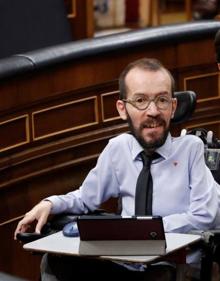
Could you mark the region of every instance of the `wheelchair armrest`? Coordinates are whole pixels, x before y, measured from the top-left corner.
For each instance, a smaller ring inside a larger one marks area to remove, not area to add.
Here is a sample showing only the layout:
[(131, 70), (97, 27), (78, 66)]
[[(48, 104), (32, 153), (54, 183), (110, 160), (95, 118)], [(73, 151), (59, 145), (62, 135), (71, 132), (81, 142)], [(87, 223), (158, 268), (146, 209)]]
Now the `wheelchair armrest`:
[(202, 230), (194, 230), (191, 232), (189, 233), (194, 234), (201, 235), (202, 238), (205, 243), (211, 243), (209, 242), (219, 243), (220, 245), (220, 229), (211, 229), (209, 230), (204, 231)]
[[(73, 222), (77, 220), (78, 214), (64, 213), (63, 214), (59, 214), (52, 217), (50, 221), (49, 221), (44, 225), (40, 234), (39, 234), (35, 232), (30, 232), (18, 233), (17, 236), (17, 240), (22, 242), (23, 243), (28, 243), (34, 241), (52, 234), (61, 230), (62, 230), (65, 225), (71, 222)], [(97, 209), (97, 210), (90, 212), (85, 215), (110, 215), (105, 210), (101, 209)]]
[(58, 229), (55, 229), (51, 228), (51, 224), (52, 223), (48, 222), (42, 227), (41, 233), (31, 232), (17, 233), (16, 237), (18, 241), (19, 241), (25, 244), (39, 239), (45, 237), (54, 233), (58, 231)]

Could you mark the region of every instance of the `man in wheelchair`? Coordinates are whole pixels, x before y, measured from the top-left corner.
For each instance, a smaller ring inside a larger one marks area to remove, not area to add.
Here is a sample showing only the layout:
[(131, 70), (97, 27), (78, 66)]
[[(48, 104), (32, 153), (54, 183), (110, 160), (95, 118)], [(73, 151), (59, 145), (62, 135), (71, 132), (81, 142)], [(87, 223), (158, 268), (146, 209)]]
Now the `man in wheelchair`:
[[(177, 99), (174, 95), (174, 80), (171, 74), (158, 60), (143, 58), (128, 65), (121, 74), (119, 81), (120, 97), (116, 104), (120, 117), (128, 122), (131, 133), (124, 133), (111, 139), (101, 154), (94, 169), (91, 170), (79, 189), (64, 195), (51, 196), (43, 200), (27, 213), (19, 223), (15, 231), (15, 240), (18, 233), (26, 232), (31, 224), (36, 221), (35, 230), (38, 234), (47, 221), (49, 214), (57, 214), (65, 212), (77, 214), (87, 213), (96, 210), (104, 202), (111, 197), (120, 197), (122, 206), (121, 212), (122, 216), (147, 215), (162, 216), (165, 232), (171, 232), (188, 233), (194, 230), (206, 230), (220, 226), (220, 216), (218, 192), (219, 187), (205, 163), (204, 158), (204, 145), (201, 139), (192, 135), (187, 135), (173, 138), (169, 132), (171, 119), (175, 119), (175, 112), (177, 108)], [(48, 265), (46, 270), (50, 271), (49, 277), (42, 280), (73, 280), (78, 274), (83, 277), (89, 273), (97, 279), (102, 279), (104, 272), (114, 272), (116, 277), (120, 273), (127, 274), (126, 276), (140, 280), (175, 280), (175, 271), (171, 265), (163, 264), (157, 264), (149, 267), (123, 264), (109, 261), (102, 261), (69, 257), (58, 257), (49, 255), (46, 262)], [(142, 151), (150, 158), (156, 152), (158, 157), (152, 160), (150, 170), (153, 186), (152, 204), (150, 208), (150, 213), (138, 210), (139, 203), (135, 200), (136, 196), (136, 186), (143, 164), (141, 156)], [(187, 262), (192, 263), (192, 256), (188, 255)]]

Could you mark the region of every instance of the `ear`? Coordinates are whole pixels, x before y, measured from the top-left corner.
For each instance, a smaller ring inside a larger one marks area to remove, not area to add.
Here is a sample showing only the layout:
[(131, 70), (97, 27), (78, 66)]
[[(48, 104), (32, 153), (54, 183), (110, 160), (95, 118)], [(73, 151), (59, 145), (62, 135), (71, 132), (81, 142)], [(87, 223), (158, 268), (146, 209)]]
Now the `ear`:
[(218, 68), (220, 71), (220, 63), (217, 63)]
[(125, 103), (121, 100), (117, 100), (116, 105), (116, 107), (120, 116), (122, 120), (127, 120), (127, 114), (125, 106)]
[(172, 111), (171, 118), (175, 117), (174, 116), (175, 110), (176, 112), (177, 104), (177, 100), (178, 99), (174, 98), (172, 100)]

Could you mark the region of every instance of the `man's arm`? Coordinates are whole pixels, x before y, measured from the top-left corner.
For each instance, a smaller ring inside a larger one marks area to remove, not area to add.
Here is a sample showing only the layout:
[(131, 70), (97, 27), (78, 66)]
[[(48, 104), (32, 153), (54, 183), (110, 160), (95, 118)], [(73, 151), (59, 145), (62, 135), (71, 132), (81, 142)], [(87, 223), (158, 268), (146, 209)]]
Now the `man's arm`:
[(198, 142), (194, 148), (191, 153), (192, 161), (190, 162), (189, 173), (190, 174), (185, 177), (189, 177), (190, 201), (188, 208), (186, 208), (186, 212), (173, 214), (163, 218), (165, 230), (167, 232), (181, 232), (186, 233), (196, 229), (199, 230), (205, 230), (216, 227), (217, 222), (219, 224), (220, 219), (219, 214), (219, 200), (218, 191), (219, 185), (215, 182), (213, 177), (210, 171), (205, 164), (204, 157), (204, 146), (202, 142)]

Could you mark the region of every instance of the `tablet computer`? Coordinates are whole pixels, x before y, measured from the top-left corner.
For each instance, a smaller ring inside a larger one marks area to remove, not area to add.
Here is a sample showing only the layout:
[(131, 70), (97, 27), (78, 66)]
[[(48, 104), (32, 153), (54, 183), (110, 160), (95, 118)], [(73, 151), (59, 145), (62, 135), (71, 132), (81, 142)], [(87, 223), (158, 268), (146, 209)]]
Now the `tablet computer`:
[(145, 216), (141, 217), (103, 216), (88, 216), (84, 215), (78, 217), (77, 222), (80, 239), (80, 245), (79, 249), (81, 254), (92, 255), (157, 255), (164, 254), (166, 245), (165, 240), (165, 236), (162, 218), (158, 217)]
[(82, 240), (161, 240), (165, 239), (165, 236), (162, 219), (161, 217), (154, 217), (148, 216), (138, 217), (125, 217), (114, 215), (116, 216), (90, 216), (84, 215), (78, 217), (77, 221), (80, 238)]

